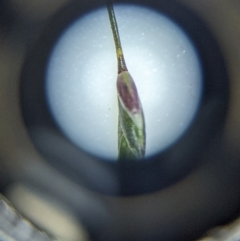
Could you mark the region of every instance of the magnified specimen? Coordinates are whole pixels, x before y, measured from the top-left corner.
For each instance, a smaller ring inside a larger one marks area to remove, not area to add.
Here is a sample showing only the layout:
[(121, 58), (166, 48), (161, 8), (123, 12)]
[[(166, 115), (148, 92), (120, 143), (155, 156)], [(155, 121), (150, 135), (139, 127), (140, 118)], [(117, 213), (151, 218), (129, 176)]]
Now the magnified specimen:
[(116, 53), (118, 64), (117, 90), (118, 98), (119, 115), (118, 120), (118, 160), (129, 159), (136, 159), (143, 158), (145, 154), (146, 137), (145, 128), (145, 124), (144, 115), (141, 103), (136, 86), (133, 79), (128, 71), (125, 61), (119, 35), (117, 23), (113, 7), (111, 3), (108, 3), (107, 5), (109, 17), (116, 49)]

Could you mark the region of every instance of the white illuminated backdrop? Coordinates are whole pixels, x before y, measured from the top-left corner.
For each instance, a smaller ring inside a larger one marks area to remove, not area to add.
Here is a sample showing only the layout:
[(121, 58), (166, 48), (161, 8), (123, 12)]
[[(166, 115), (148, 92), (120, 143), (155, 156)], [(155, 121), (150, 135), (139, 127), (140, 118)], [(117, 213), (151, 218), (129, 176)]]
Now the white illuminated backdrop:
[[(55, 119), (64, 134), (75, 144), (89, 153), (109, 159), (117, 160), (117, 140), (118, 114), (116, 84), (117, 74), (117, 63), (113, 38), (106, 8), (102, 8), (80, 18), (71, 25), (62, 35), (56, 44), (50, 57), (46, 78), (46, 89), (50, 108)], [(179, 138), (189, 126), (198, 108), (202, 91), (202, 81), (201, 68), (198, 57), (193, 45), (181, 28), (169, 18), (150, 9), (132, 5), (118, 5), (114, 7), (127, 66), (137, 86), (144, 110), (146, 125), (146, 156), (150, 156), (165, 149)]]

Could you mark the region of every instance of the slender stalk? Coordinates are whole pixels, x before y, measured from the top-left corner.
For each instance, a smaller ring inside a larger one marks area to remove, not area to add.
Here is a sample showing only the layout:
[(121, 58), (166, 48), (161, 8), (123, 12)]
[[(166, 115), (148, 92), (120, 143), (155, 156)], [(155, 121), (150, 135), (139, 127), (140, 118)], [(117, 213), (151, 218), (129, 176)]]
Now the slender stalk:
[(127, 67), (125, 61), (121, 44), (118, 28), (116, 19), (114, 11), (112, 4), (113, 3), (108, 2), (107, 5), (108, 12), (111, 26), (114, 39), (116, 49), (116, 53), (118, 62), (118, 74), (124, 71), (127, 71)]
[(145, 123), (143, 111), (140, 99), (138, 95), (137, 89), (133, 79), (128, 71), (125, 61), (121, 45), (120, 36), (118, 30), (117, 22), (112, 4), (108, 2), (107, 5), (108, 13), (113, 35), (114, 40), (115, 44), (118, 67), (117, 87), (118, 99), (119, 112), (118, 123), (118, 159), (120, 160), (139, 159), (144, 157), (145, 153), (145, 142), (146, 138), (145, 129)]

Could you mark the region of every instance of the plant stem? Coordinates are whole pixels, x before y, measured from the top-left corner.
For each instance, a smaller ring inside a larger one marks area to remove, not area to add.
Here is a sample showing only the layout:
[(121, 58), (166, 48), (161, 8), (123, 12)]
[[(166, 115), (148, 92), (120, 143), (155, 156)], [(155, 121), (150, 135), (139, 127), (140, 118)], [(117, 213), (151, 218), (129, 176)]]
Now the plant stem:
[(117, 88), (118, 98), (119, 113), (118, 122), (118, 160), (140, 159), (144, 157), (145, 153), (145, 143), (146, 139), (145, 128), (145, 124), (143, 111), (140, 99), (138, 95), (137, 89), (133, 79), (128, 71), (124, 58), (123, 51), (121, 45), (120, 36), (118, 30), (117, 22), (112, 4), (108, 2), (107, 5), (108, 13), (114, 39), (116, 51), (118, 66)]
[(107, 5), (108, 13), (112, 30), (113, 35), (116, 49), (116, 53), (118, 62), (118, 74), (124, 71), (128, 71), (127, 68), (124, 57), (122, 48), (119, 34), (118, 29), (117, 23), (114, 11), (112, 4), (113, 3), (108, 2)]

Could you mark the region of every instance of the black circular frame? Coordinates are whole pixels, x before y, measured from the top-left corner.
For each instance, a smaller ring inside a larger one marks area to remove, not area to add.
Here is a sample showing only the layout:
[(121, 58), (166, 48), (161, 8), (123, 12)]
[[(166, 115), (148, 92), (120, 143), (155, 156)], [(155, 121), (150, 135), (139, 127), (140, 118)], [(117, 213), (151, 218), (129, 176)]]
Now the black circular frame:
[(72, 22), (91, 11), (106, 6), (106, 2), (102, 0), (85, 0), (81, 1), (73, 1), (54, 16), (39, 39), (34, 48), (29, 54), (26, 59), (22, 74), (22, 79), (20, 89), (22, 113), (31, 138), (37, 148), (49, 163), (59, 171), (78, 184), (105, 194), (118, 195), (136, 195), (156, 191), (175, 183), (180, 180), (197, 167), (204, 161), (202, 153), (212, 138), (222, 131), (228, 106), (228, 78), (223, 57), (217, 43), (203, 22), (189, 10), (174, 1), (156, 0), (130, 0), (114, 1), (114, 3), (129, 4), (135, 4), (147, 7), (165, 15), (178, 24), (186, 33), (194, 44), (199, 56), (203, 71), (203, 93), (199, 109), (190, 127), (178, 141), (163, 152), (149, 158), (145, 161), (131, 162), (124, 161), (118, 162), (110, 162), (85, 152), (69, 141), (60, 130), (54, 120), (48, 106), (45, 89), (46, 73), (49, 58), (57, 40)]

